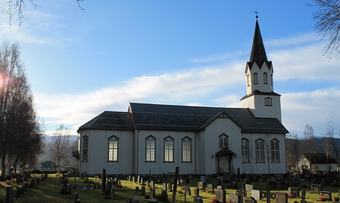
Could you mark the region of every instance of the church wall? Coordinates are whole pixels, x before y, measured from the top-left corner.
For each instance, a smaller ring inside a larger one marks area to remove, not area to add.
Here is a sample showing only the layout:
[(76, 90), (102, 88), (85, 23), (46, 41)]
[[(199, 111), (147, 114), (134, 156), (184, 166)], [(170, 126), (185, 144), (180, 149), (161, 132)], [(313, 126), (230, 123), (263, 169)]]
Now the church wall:
[(254, 115), (257, 117), (277, 118), (280, 122), (281, 120), (281, 111), (280, 96), (270, 96), (271, 99), (272, 97), (272, 106), (265, 106), (265, 98), (269, 96), (265, 95), (253, 95), (255, 102), (255, 108)]
[[(283, 134), (252, 134), (246, 133), (248, 134), (242, 134), (241, 140), (243, 138), (244, 138), (248, 139), (249, 143), (250, 162), (248, 163), (241, 163), (240, 172), (240, 173), (253, 174), (268, 174), (269, 172), (268, 161), (268, 155), (266, 151), (268, 148), (269, 150), (269, 155), (270, 156), (271, 140), (275, 138), (279, 140), (280, 154), (280, 162), (278, 163), (271, 163), (270, 157), (269, 157), (270, 171), (271, 174), (281, 174), (286, 173), (287, 169), (286, 168), (285, 142), (285, 135)], [(265, 150), (265, 162), (263, 163), (256, 163), (256, 159), (255, 142), (258, 138), (260, 138), (264, 140)]]
[(205, 130), (202, 131), (198, 133), (197, 132), (197, 137), (196, 152), (197, 172), (199, 174), (205, 174), (205, 159), (206, 161), (205, 154), (206, 154), (205, 151), (206, 146), (205, 145)]
[[(88, 162), (82, 162), (82, 156), (80, 163), (80, 171), (85, 172), (90, 175), (101, 174), (104, 167), (107, 174), (132, 174), (132, 148), (131, 150), (133, 139), (133, 131), (117, 131), (107, 130), (109, 131), (101, 130), (86, 130), (81, 132), (81, 136), (80, 144), (82, 141), (82, 136), (87, 134), (88, 138)], [(118, 162), (108, 162), (108, 138), (112, 136), (113, 135), (119, 138)], [(81, 144), (81, 148), (80, 152), (82, 152), (82, 144)]]
[(241, 129), (232, 121), (228, 118), (218, 118), (207, 126), (204, 132), (205, 148), (205, 152), (204, 156), (205, 160), (205, 174), (217, 174), (217, 159), (215, 154), (222, 149), (219, 146), (219, 136), (224, 133), (228, 136), (228, 144), (229, 149), (237, 155), (233, 160), (232, 165), (232, 170), (237, 173), (237, 170), (240, 166), (239, 155), (241, 148), (241, 144), (240, 140), (241, 134)]
[[(163, 174), (174, 173), (176, 166), (179, 166), (179, 170), (180, 174), (195, 174), (195, 150), (196, 138), (194, 132), (167, 131), (158, 131), (138, 130), (138, 174), (149, 174), (151, 171), (151, 174)], [(145, 138), (149, 136), (150, 135), (156, 138), (156, 162), (145, 162)], [(164, 138), (169, 136), (174, 138), (174, 163), (164, 163)], [(192, 163), (182, 163), (182, 139), (187, 136), (192, 139)]]
[[(276, 96), (270, 95), (272, 96), (264, 95), (253, 95), (241, 100), (241, 106), (244, 108), (249, 108), (256, 117), (257, 117), (277, 118), (280, 122), (281, 120), (281, 109), (280, 96)], [(266, 97), (268, 97), (272, 98), (272, 106), (265, 106), (265, 101), (264, 101)]]

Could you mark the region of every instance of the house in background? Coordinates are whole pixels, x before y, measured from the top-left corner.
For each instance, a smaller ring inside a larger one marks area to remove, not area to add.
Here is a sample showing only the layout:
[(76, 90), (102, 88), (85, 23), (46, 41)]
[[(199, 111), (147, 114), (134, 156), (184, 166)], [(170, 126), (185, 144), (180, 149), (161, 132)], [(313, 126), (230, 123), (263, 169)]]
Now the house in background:
[(338, 165), (336, 159), (329, 157), (324, 153), (304, 153), (299, 156), (298, 165), (300, 171), (310, 171), (311, 173), (324, 172), (337, 172), (338, 170)]
[[(250, 59), (246, 64), (245, 73), (246, 94), (241, 100), (241, 108), (207, 107), (134, 103), (130, 103), (127, 112), (106, 111), (79, 127), (78, 132), (80, 136), (80, 172), (90, 174), (100, 174), (103, 168), (109, 174), (164, 174), (173, 173), (178, 165), (180, 174), (213, 174), (230, 173), (253, 174), (286, 174), (285, 137), (288, 132), (281, 122), (281, 112), (280, 95), (273, 90), (273, 67), (272, 62), (268, 60), (262, 39), (258, 20), (256, 20), (253, 42)], [(226, 80), (235, 75), (225, 75)]]

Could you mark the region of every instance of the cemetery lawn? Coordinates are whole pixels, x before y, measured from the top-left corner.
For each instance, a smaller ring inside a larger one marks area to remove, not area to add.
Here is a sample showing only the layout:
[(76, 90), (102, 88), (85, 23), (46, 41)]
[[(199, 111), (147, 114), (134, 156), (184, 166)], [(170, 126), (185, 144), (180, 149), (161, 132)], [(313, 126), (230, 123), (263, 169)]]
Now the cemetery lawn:
[[(137, 186), (141, 187), (141, 186), (133, 182), (125, 180), (121, 181), (123, 186), (124, 187), (115, 192), (115, 196), (114, 200), (105, 199), (102, 191), (98, 189), (94, 190), (81, 190), (73, 191), (71, 195), (63, 195), (59, 193), (61, 188), (60, 182), (58, 177), (51, 175), (47, 180), (41, 184), (29, 189), (25, 194), (19, 197), (15, 202), (18, 203), (73, 203), (73, 198), (75, 193), (78, 193), (80, 197), (81, 203), (110, 202), (125, 203), (129, 197), (135, 197), (139, 199), (141, 203), (146, 203), (147, 201), (141, 196), (137, 196), (135, 189)], [(212, 199), (214, 199), (215, 195), (211, 193), (201, 191), (200, 194), (204, 201), (204, 203), (212, 202)], [(315, 203), (319, 202), (319, 194), (312, 194), (307, 192), (306, 201)], [(177, 192), (177, 203), (184, 203), (184, 194), (180, 192)], [(340, 188), (328, 188), (326, 189), (332, 191), (332, 196), (335, 197), (339, 196), (338, 189)], [(5, 188), (0, 188), (0, 202), (4, 202), (5, 192)], [(156, 184), (156, 195), (160, 194), (163, 185)], [(229, 189), (227, 191), (227, 201), (229, 198), (229, 194), (235, 194), (235, 190)], [(292, 203), (296, 201), (300, 202), (300, 199), (295, 198), (293, 199), (289, 199), (289, 202)], [(192, 196), (187, 197), (187, 202), (193, 202), (193, 193)], [(72, 184), (74, 183), (74, 178), (69, 178), (69, 183)], [(172, 197), (172, 192), (169, 192), (168, 195), (170, 201)], [(81, 185), (85, 185), (78, 179), (77, 183)], [(195, 187), (191, 187), (192, 192), (194, 192)], [(93, 178), (94, 181), (99, 181), (101, 180)], [(257, 201), (260, 203), (265, 203), (265, 201)], [(148, 189), (146, 189), (146, 193), (150, 193)], [(178, 186), (178, 190), (182, 189)], [(287, 192), (286, 190), (281, 192)], [(249, 197), (252, 194), (248, 194)]]

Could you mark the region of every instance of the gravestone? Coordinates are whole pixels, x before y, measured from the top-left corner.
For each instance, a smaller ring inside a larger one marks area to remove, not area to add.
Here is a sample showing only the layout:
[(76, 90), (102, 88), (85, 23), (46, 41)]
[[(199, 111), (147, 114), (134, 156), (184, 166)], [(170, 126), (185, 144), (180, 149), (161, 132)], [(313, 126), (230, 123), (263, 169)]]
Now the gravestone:
[(320, 200), (323, 199), (325, 201), (332, 201), (332, 195), (330, 191), (320, 191)]
[(252, 197), (247, 197), (244, 201), (244, 203), (257, 203), (257, 200)]
[(195, 197), (194, 198), (194, 203), (203, 203), (203, 199), (201, 197), (197, 196)]
[[(204, 183), (201, 181), (200, 180), (197, 184), (197, 186), (200, 190), (204, 190)], [(204, 177), (204, 176), (203, 175), (203, 177)]]
[(300, 197), (300, 193), (299, 188), (295, 187), (289, 187), (288, 190), (288, 197), (293, 198), (295, 198)]
[(219, 203), (223, 203), (223, 198), (224, 200), (223, 195), (223, 190), (221, 189), (217, 189), (216, 192), (215, 198)]
[(253, 189), (253, 185), (249, 184), (245, 184), (245, 191), (248, 192), (252, 192)]
[(168, 200), (168, 195), (166, 190), (162, 190), (161, 195), (160, 193), (159, 199), (160, 201), (164, 201), (167, 202)]
[(238, 195), (234, 194), (230, 194), (230, 203), (238, 203), (239, 199)]
[(311, 193), (319, 193), (321, 190), (321, 185), (319, 184), (311, 184)]
[(137, 198), (133, 197), (129, 197), (127, 201), (125, 202), (130, 203), (139, 203), (139, 200)]
[(287, 193), (279, 192), (274, 193), (276, 194), (275, 197), (275, 202), (278, 203), (288, 203), (288, 195)]
[(214, 189), (212, 184), (207, 184), (207, 192), (214, 193)]
[(140, 192), (140, 196), (144, 196), (145, 194), (145, 186), (142, 186)]
[(302, 190), (301, 195), (301, 203), (307, 203), (306, 199), (305, 201), (306, 197), (306, 190)]
[(184, 193), (187, 195), (191, 196), (191, 191), (189, 186), (187, 185), (185, 185), (184, 188)]
[(261, 199), (261, 191), (259, 190), (252, 190), (252, 196), (256, 201), (257, 199), (257, 201)]

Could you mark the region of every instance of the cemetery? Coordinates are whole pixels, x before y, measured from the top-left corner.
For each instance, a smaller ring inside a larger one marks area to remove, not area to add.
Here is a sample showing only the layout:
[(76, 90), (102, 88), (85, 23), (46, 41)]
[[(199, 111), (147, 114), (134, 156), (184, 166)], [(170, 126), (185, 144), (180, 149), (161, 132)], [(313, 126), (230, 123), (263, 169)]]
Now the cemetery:
[(37, 203), (50, 202), (68, 202), (73, 203), (86, 202), (139, 202), (143, 203), (154, 202), (195, 202), (229, 203), (250, 202), (275, 202), (282, 203), (289, 202), (293, 203), (298, 202), (339, 202), (340, 190), (339, 184), (340, 180), (340, 176), (333, 174), (309, 176), (298, 175), (254, 176), (249, 175), (201, 176), (161, 175), (141, 176), (143, 175), (116, 176), (106, 175), (104, 169), (102, 174), (92, 177), (76, 177), (66, 174), (29, 174), (24, 176), (12, 177), (0, 182), (0, 203), (6, 203), (23, 202), (28, 203), (33, 202)]

